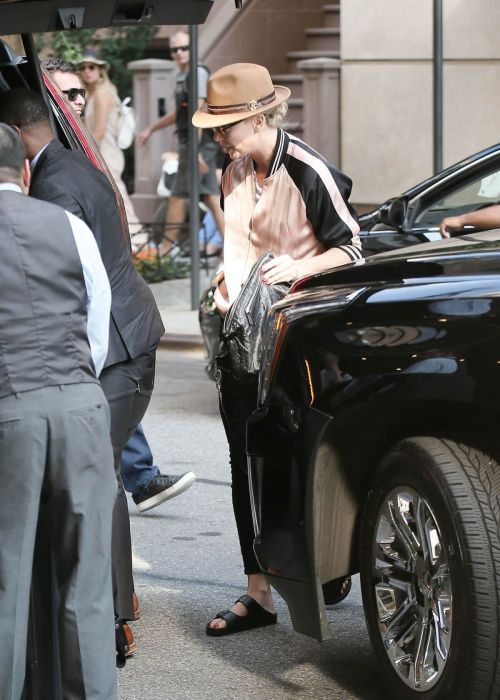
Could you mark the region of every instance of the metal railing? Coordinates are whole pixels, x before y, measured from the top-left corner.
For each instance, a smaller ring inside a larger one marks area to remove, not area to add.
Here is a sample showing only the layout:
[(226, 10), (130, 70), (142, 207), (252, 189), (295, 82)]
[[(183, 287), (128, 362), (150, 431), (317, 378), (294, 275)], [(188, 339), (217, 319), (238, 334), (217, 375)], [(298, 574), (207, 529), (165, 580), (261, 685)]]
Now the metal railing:
[[(208, 273), (218, 265), (220, 258), (218, 254), (209, 252), (209, 247), (211, 240), (207, 235), (203, 235), (204, 225), (202, 219), (197, 227), (197, 256), (192, 255), (192, 236), (189, 222), (179, 223), (166, 223), (165, 219), (168, 199), (158, 207), (154, 222), (141, 222), (141, 228), (131, 234), (132, 256), (136, 268), (148, 283), (188, 277), (196, 270), (204, 270)], [(201, 219), (207, 208), (201, 202), (199, 207)]]

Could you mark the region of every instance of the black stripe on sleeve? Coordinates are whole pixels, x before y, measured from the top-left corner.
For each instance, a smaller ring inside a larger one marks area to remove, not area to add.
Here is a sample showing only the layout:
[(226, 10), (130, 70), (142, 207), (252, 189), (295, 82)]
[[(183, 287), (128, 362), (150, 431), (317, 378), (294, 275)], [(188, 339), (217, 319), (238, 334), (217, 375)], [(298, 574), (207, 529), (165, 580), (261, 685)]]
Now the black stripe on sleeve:
[[(298, 188), (306, 205), (306, 213), (316, 236), (326, 249), (344, 246), (350, 247), (353, 240), (353, 233), (350, 228), (340, 217), (335, 207), (329, 192), (325, 184), (315, 168), (294, 157), (288, 153), (285, 160), (288, 173)], [(357, 215), (348, 201), (352, 185), (351, 180), (345, 175), (333, 167), (315, 151), (304, 143), (293, 139), (293, 143), (297, 144), (312, 156), (318, 164), (324, 163), (333, 177), (342, 198), (355, 222), (357, 222)], [(356, 250), (356, 246), (352, 246), (352, 251)]]

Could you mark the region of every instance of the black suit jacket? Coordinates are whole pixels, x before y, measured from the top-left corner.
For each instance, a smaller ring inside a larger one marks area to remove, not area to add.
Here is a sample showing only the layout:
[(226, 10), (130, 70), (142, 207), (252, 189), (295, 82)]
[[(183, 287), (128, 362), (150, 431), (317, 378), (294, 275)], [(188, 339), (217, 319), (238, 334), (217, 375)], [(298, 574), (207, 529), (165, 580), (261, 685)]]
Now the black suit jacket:
[(119, 211), (114, 191), (106, 176), (100, 171), (80, 152), (68, 150), (54, 139), (44, 150), (35, 166), (30, 187), (30, 195), (38, 199), (55, 203), (82, 219), (89, 226), (97, 242), (110, 283), (112, 296), (109, 349), (105, 367), (136, 357), (157, 345), (164, 329), (154, 298), (148, 286), (136, 271), (132, 262), (129, 248), (122, 232)]

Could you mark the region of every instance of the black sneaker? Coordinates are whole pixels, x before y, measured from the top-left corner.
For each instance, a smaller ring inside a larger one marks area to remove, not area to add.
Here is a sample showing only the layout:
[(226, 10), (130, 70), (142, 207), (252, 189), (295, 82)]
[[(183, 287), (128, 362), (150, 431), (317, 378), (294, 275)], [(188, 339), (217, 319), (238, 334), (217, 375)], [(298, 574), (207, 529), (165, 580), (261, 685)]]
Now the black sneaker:
[(196, 475), (192, 472), (188, 472), (182, 475), (166, 475), (160, 474), (153, 477), (142, 491), (138, 494), (133, 494), (132, 498), (136, 504), (140, 512), (144, 512), (155, 507), (161, 503), (169, 499), (178, 495), (188, 489), (196, 479)]

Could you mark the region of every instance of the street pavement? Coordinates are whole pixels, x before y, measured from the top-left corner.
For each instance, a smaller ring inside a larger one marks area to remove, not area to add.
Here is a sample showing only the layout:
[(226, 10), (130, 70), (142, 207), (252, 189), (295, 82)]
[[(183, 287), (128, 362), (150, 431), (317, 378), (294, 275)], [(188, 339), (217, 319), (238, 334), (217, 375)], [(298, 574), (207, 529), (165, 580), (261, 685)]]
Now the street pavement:
[[(141, 515), (129, 499), (136, 587), (141, 603), (141, 619), (132, 624), (139, 651), (119, 673), (119, 700), (196, 700), (232, 698), (254, 700), (294, 698), (335, 699), (363, 698), (369, 700), (385, 697), (379, 684), (377, 668), (368, 640), (357, 579), (348, 598), (328, 612), (335, 639), (322, 645), (293, 631), (285, 602), (276, 595), (278, 622), (275, 626), (219, 638), (207, 637), (204, 626), (212, 616), (229, 605), (244, 592), (245, 585), (231, 503), (227, 446), (218, 413), (216, 388), (204, 373), (204, 360), (198, 339), (179, 351), (175, 342), (162, 346), (158, 353), (156, 386), (152, 401), (143, 424), (158, 465), (164, 473), (181, 473), (192, 469), (199, 476), (193, 487), (181, 495)], [(169, 326), (181, 329), (180, 318), (184, 318), (186, 334), (196, 337), (197, 331), (192, 312), (180, 305), (177, 321)], [(175, 314), (166, 304), (162, 311), (167, 327)]]
[[(151, 290), (154, 296), (165, 327), (165, 333), (160, 342), (161, 347), (176, 347), (177, 349), (193, 347), (201, 347), (203, 343), (198, 320), (198, 309), (192, 309), (191, 294), (191, 282), (189, 278), (170, 280), (150, 285)], [(200, 273), (199, 285), (201, 294), (209, 285), (214, 270), (202, 269)]]

